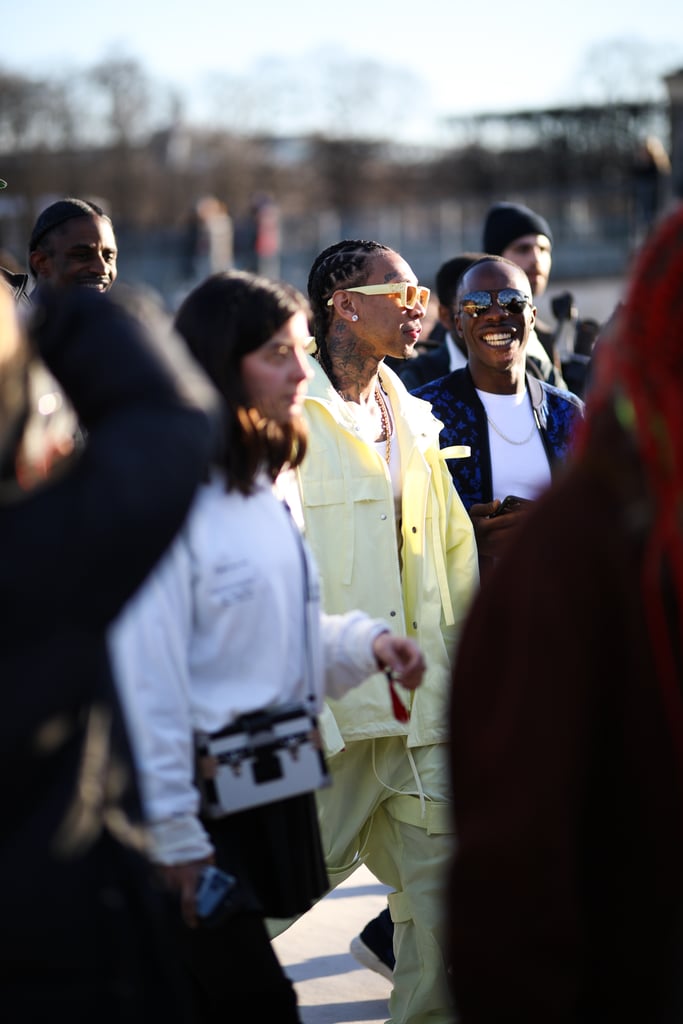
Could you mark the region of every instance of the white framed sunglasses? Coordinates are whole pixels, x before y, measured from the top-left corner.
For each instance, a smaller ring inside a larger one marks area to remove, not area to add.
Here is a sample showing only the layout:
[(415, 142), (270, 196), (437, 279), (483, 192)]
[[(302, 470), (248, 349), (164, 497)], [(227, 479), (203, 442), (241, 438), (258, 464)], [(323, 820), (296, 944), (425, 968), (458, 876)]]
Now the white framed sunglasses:
[(413, 309), (419, 301), (421, 307), (426, 308), (431, 294), (429, 288), (402, 281), (385, 284), (379, 284), (337, 289), (327, 301), (328, 307), (333, 305), (334, 295), (340, 291), (355, 292), (367, 295), (379, 295), (396, 296), (399, 300), (401, 306), (408, 309)]

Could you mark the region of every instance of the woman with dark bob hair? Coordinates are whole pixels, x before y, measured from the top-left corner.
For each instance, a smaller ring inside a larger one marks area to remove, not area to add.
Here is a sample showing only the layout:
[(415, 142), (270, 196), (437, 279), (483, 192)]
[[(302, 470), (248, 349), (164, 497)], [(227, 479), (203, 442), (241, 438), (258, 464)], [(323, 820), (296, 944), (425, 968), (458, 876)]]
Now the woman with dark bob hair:
[[(299, 1022), (296, 995), (271, 946), (263, 917), (286, 917), (306, 911), (328, 888), (313, 792), (234, 812), (213, 807), (209, 818), (195, 782), (194, 734), (216, 734), (245, 716), (288, 702), (301, 702), (315, 716), (328, 693), (339, 697), (381, 667), (400, 673), (402, 683), (412, 689), (420, 684), (425, 664), (415, 642), (393, 635), (385, 623), (357, 611), (330, 617), (320, 612), (317, 570), (286, 504), (277, 495), (274, 485), (284, 470), (294, 470), (305, 456), (307, 435), (301, 412), (310, 373), (305, 355), (310, 333), (306, 299), (292, 287), (240, 271), (211, 276), (186, 297), (176, 317), (176, 328), (221, 394), (225, 404), (224, 448), (197, 498), (180, 537), (161, 566), (129, 608), (114, 639), (121, 686), (125, 695), (153, 841), (153, 856), (171, 888), (179, 892), (183, 923), (179, 928), (180, 948), (192, 982), (194, 1021), (248, 1020), (255, 1016), (282, 1022)], [(211, 862), (238, 879), (238, 905), (215, 927), (198, 926), (195, 898), (199, 872)]]

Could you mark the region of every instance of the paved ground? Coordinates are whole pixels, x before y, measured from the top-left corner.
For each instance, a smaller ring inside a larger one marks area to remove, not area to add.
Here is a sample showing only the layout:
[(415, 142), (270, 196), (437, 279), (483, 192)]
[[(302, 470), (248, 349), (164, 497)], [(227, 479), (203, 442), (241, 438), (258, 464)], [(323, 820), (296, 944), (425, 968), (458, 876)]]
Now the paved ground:
[(386, 890), (366, 868), (360, 868), (346, 881), (273, 941), (277, 954), (287, 973), (294, 982), (299, 998), (300, 1013), (303, 1024), (383, 1024), (388, 1018), (387, 1002), (391, 989), (390, 982), (374, 972), (362, 967), (349, 953), (349, 942), (386, 904)]

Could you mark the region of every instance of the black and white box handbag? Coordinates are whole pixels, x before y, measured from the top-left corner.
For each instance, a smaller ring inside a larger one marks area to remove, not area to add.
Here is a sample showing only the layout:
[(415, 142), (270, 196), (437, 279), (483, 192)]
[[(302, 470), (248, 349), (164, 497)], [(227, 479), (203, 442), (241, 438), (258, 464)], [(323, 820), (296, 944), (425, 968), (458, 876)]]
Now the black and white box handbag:
[(196, 737), (198, 785), (203, 798), (202, 811), (209, 817), (220, 817), (242, 810), (310, 792), (329, 785), (331, 780), (321, 746), (316, 717), (301, 703), (290, 703), (240, 717), (234, 724), (214, 734), (199, 733)]

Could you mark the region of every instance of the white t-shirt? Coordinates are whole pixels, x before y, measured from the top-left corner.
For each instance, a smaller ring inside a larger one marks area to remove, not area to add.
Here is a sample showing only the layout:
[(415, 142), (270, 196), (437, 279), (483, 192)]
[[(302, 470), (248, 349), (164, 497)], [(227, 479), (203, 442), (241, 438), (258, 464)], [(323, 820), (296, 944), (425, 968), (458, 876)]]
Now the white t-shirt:
[(501, 500), (508, 494), (534, 499), (547, 487), (551, 480), (550, 467), (527, 390), (515, 395), (498, 395), (477, 389), (477, 393), (486, 411), (492, 472), (493, 497)]
[[(358, 428), (358, 435), (371, 447), (375, 449), (384, 462), (386, 460), (387, 440), (376, 441), (377, 423), (375, 418), (369, 416), (366, 405), (348, 401), (345, 406), (353, 418)], [(382, 396), (389, 416), (391, 429), (390, 446), (390, 456), (388, 465), (395, 500), (399, 503), (402, 495), (402, 485), (400, 451), (395, 426), (395, 421), (388, 393), (382, 391)]]

